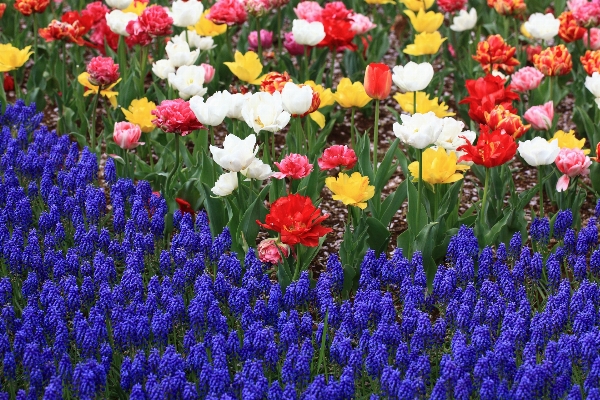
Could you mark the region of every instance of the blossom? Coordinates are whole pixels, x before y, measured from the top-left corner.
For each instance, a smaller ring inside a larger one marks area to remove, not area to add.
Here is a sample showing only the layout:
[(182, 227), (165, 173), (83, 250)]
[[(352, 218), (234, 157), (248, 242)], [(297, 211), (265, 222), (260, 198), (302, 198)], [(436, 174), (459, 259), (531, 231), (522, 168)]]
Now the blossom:
[(167, 43), (165, 48), (168, 58), (173, 66), (173, 67), (177, 68), (183, 66), (192, 66), (196, 61), (199, 55), (199, 50), (190, 51), (188, 43), (184, 42), (174, 43), (171, 41)]
[(234, 57), (235, 62), (224, 62), (224, 63), (238, 79), (253, 84), (260, 84), (261, 82), (260, 75), (263, 67), (256, 53), (252, 51), (243, 54), (237, 50)]
[(441, 12), (446, 13), (454, 13), (457, 11), (464, 11), (462, 10), (466, 7), (467, 1), (468, 0), (438, 0), (437, 5)]
[(222, 123), (229, 110), (229, 103), (231, 95), (228, 91), (224, 91), (214, 93), (204, 103), (204, 99), (199, 95), (192, 97), (190, 101), (190, 107), (199, 121), (204, 125), (211, 126), (216, 126)]
[(269, 0), (245, 0), (245, 7), (247, 12), (251, 15), (256, 17), (261, 16), (267, 13), (273, 8), (273, 3)]
[(122, 111), (127, 121), (136, 124), (140, 127), (142, 132), (147, 133), (152, 131), (156, 126), (151, 122), (154, 118), (152, 112), (156, 107), (156, 103), (149, 101), (145, 96), (144, 98), (132, 100), (128, 109), (121, 108)]
[[(596, 28), (591, 28), (591, 40), (589, 41), (591, 50), (596, 50), (600, 49), (600, 29)], [(586, 45), (587, 47), (588, 41), (588, 34), (586, 30), (585, 32), (582, 39), (582, 40)]]
[(185, 65), (178, 68), (175, 73), (170, 73), (168, 76), (168, 80), (169, 84), (179, 91), (179, 95), (182, 99), (186, 100), (193, 96), (202, 96), (207, 93), (207, 88), (203, 86), (204, 84), (204, 68), (196, 65)]
[(431, 33), (436, 32), (442, 24), (445, 16), (441, 13), (437, 13), (432, 11), (426, 12), (420, 8), (416, 15), (415, 12), (411, 10), (405, 10), (404, 13), (408, 16), (411, 23), (414, 29), (418, 33), (426, 32)]
[(102, 86), (107, 86), (119, 80), (120, 73), (119, 72), (119, 65), (114, 63), (113, 59), (109, 57), (93, 57), (87, 66), (86, 69), (89, 75), (88, 79), (93, 85)]
[[(439, 118), (446, 117), (455, 115), (455, 113), (449, 112), (447, 111), (449, 107), (443, 102), (438, 103), (438, 97), (430, 99), (427, 93), (419, 91), (416, 96), (417, 100), (417, 112), (424, 114), (431, 111)], [(414, 114), (414, 92), (408, 92), (403, 94), (399, 93), (393, 96), (403, 110), (411, 114)]]
[(476, 164), (490, 168), (504, 164), (513, 158), (517, 150), (517, 146), (513, 137), (497, 130), (489, 132), (482, 131), (477, 140), (477, 144), (473, 145), (471, 141), (460, 147), (456, 150), (466, 152), (457, 161), (470, 161)]
[(599, 72), (595, 72), (590, 76), (586, 77), (585, 84), (585, 86), (596, 98), (600, 98), (600, 74)]
[(18, 11), (25, 16), (29, 16), (34, 13), (43, 13), (47, 7), (50, 3), (50, 0), (15, 0), (14, 4), (14, 8)]
[(369, 97), (378, 100), (382, 100), (388, 97), (391, 89), (392, 78), (392, 74), (388, 66), (382, 63), (370, 63), (366, 69), (364, 80), (364, 85), (365, 91)]
[(172, 10), (171, 14), (173, 19), (173, 25), (180, 27), (185, 27), (195, 25), (199, 20), (204, 10), (203, 4), (197, 0), (177, 0), (172, 3)]
[(535, 129), (542, 130), (547, 130), (551, 128), (554, 116), (554, 112), (553, 101), (550, 101), (540, 106), (535, 106), (531, 107), (525, 112), (524, 117)]
[(197, 119), (192, 111), (188, 102), (182, 99), (177, 99), (173, 100), (164, 100), (151, 112), (156, 118), (152, 121), (154, 124), (165, 132), (178, 134), (182, 136), (185, 136), (191, 133), (192, 131), (204, 128), (202, 124)]
[(106, 21), (110, 30), (116, 34), (127, 37), (130, 33), (127, 33), (127, 27), (130, 21), (136, 21), (138, 17), (135, 13), (126, 13), (122, 11), (117, 9), (112, 11), (106, 15)]
[(352, 21), (349, 19), (323, 19), (322, 25), (323, 24), (325, 35), (324, 39), (318, 43), (318, 47), (327, 47), (332, 51), (336, 51), (341, 48), (343, 49), (356, 50), (356, 46), (353, 41), (356, 32), (352, 30)]
[(139, 23), (144, 31), (145, 32), (152, 37), (167, 36), (172, 33), (172, 28), (173, 20), (166, 11), (165, 8), (157, 5), (153, 5), (145, 9), (138, 18)]
[(39, 35), (47, 41), (47, 42), (57, 40), (66, 40), (80, 46), (85, 44), (83, 37), (92, 28), (93, 22), (93, 18), (91, 14), (84, 12), (80, 14), (74, 10), (69, 12), (65, 12), (61, 18), (61, 21), (53, 20), (52, 21), (47, 28), (42, 28), (38, 30)]
[(489, 72), (493, 70), (501, 69), (510, 74), (514, 71), (514, 67), (520, 63), (514, 56), (517, 48), (507, 45), (501, 35), (491, 35), (484, 41), (478, 43), (476, 55), (472, 56), (472, 58), (480, 63), (485, 72)]
[(285, 48), (290, 54), (295, 56), (304, 54), (304, 45), (299, 44), (295, 41), (294, 36), (292, 32), (287, 32), (284, 36), (284, 40), (283, 45)]
[(313, 22), (309, 22), (305, 20), (299, 19), (293, 20), (292, 33), (293, 33), (295, 42), (302, 45), (311, 46), (315, 46), (321, 42), (325, 37), (325, 32), (323, 23), (317, 21)]
[(503, 15), (523, 15), (526, 11), (526, 5), (524, 0), (487, 0), (487, 5), (495, 9), (498, 14)]
[(422, 9), (428, 10), (426, 9), (428, 9), (434, 4), (435, 0), (398, 0), (406, 7), (414, 12), (416, 12)]
[[(429, 148), (425, 149), (422, 155), (422, 160), (423, 164), (422, 171), (422, 180), (430, 184), (442, 184), (455, 182), (463, 178), (463, 174), (458, 171), (467, 171), (470, 166), (462, 165), (457, 165), (457, 156), (455, 152), (449, 152), (448, 154), (444, 148), (438, 147), (437, 149)], [(419, 177), (419, 161), (414, 161), (408, 167), (414, 181), (418, 181)]]
[(141, 15), (148, 5), (148, 3), (143, 1), (144, 0), (135, 0), (131, 2), (131, 3), (128, 7), (122, 10), (125, 13), (133, 13), (137, 15), (137, 16)]
[(246, 101), (253, 94), (249, 93), (241, 94), (243, 93), (235, 93), (230, 95), (229, 101), (229, 105), (228, 110), (226, 116), (229, 118), (234, 119), (243, 120), (242, 112), (242, 108)]
[(344, 173), (340, 173), (337, 178), (333, 177), (326, 177), (325, 184), (333, 193), (332, 199), (341, 201), (345, 205), (349, 205), (358, 207), (364, 210), (367, 206), (366, 202), (374, 196), (375, 191), (375, 187), (369, 184), (369, 180), (368, 176), (362, 176), (358, 171), (349, 176)]
[(278, 239), (272, 238), (262, 240), (257, 247), (258, 257), (261, 261), (266, 263), (277, 264), (283, 262), (282, 257), (288, 258), (290, 252), (290, 248), (288, 245), (281, 243)]
[(113, 139), (117, 145), (121, 148), (126, 150), (130, 150), (135, 148), (141, 144), (139, 141), (142, 132), (139, 126), (135, 124), (128, 122), (117, 122), (114, 126), (113, 135)]
[(220, 196), (227, 196), (231, 194), (234, 190), (238, 188), (238, 181), (237, 172), (228, 172), (220, 175), (215, 184), (211, 190), (215, 195)]
[(26, 63), (33, 51), (30, 52), (31, 46), (26, 46), (24, 49), (20, 50), (10, 44), (0, 44), (0, 72), (9, 72), (16, 69), (21, 67)]
[(575, 135), (573, 130), (566, 132), (559, 130), (554, 135), (549, 141), (557, 140), (559, 148), (577, 149), (581, 149), (585, 154), (590, 154), (590, 149), (582, 149), (585, 145), (586, 139), (577, 139)]
[(255, 156), (258, 151), (258, 146), (256, 146), (256, 137), (253, 133), (243, 140), (232, 134), (228, 134), (223, 141), (223, 149), (212, 145), (209, 148), (215, 162), (224, 169), (229, 171), (238, 172), (249, 167), (254, 160)]
[[(326, 89), (321, 85), (317, 85), (314, 81), (306, 81), (304, 84), (310, 86), (313, 90), (313, 102), (315, 98), (315, 94), (318, 95), (319, 103), (317, 109), (309, 113), (310, 118), (318, 124), (321, 129), (325, 126), (325, 116), (318, 110), (325, 107), (333, 105), (336, 102), (330, 88)], [(313, 109), (312, 105), (310, 109)]]
[[(261, 29), (260, 34), (261, 45), (263, 49), (271, 47), (273, 43), (273, 32)], [(251, 31), (248, 37), (248, 45), (251, 50), (255, 51), (258, 47), (258, 35), (256, 31)]]
[(582, 38), (586, 32), (585, 28), (580, 26), (575, 19), (571, 11), (564, 11), (558, 18), (560, 22), (560, 26), (559, 28), (558, 35), (561, 39), (567, 43), (570, 43), (578, 40)]
[(96, 94), (100, 91), (100, 95), (106, 97), (114, 109), (117, 105), (117, 98), (118, 92), (112, 90), (114, 87), (121, 79), (118, 80), (110, 85), (104, 87), (100, 90), (100, 87), (92, 84), (89, 80), (89, 74), (86, 72), (82, 72), (78, 77), (78, 82), (86, 88), (84, 92), (84, 96), (87, 96), (91, 94)]
[(260, 91), (271, 93), (278, 92), (282, 92), (283, 88), (288, 82), (292, 82), (291, 78), (287, 72), (280, 73), (276, 71), (267, 73), (262, 79), (262, 81), (260, 84)]
[(544, 49), (537, 55), (533, 55), (534, 66), (546, 76), (555, 76), (568, 74), (572, 68), (572, 58), (567, 48), (563, 45), (559, 45)]
[(357, 35), (361, 35), (375, 28), (377, 25), (373, 23), (369, 17), (362, 14), (356, 14), (352, 15), (352, 24), (351, 28), (355, 33)]
[(540, 13), (535, 13), (529, 16), (528, 22), (525, 22), (524, 26), (527, 31), (533, 38), (548, 41), (558, 34), (560, 26), (560, 20), (555, 18), (551, 13), (544, 14)]
[(224, 23), (220, 24), (215, 23), (206, 17), (210, 13), (210, 9), (206, 9), (203, 13), (197, 23), (193, 26), (187, 28), (195, 31), (198, 35), (203, 36), (208, 36), (212, 37), (217, 36), (224, 33), (227, 29), (228, 25)]
[[(582, 64), (584, 69), (590, 77), (594, 72), (600, 72), (600, 50), (587, 50), (585, 54), (579, 58)], [(0, 62), (1, 64), (1, 59)]]
[(536, 68), (527, 66), (522, 68), (518, 70), (511, 76), (511, 80), (510, 89), (515, 90), (521, 92), (526, 92), (537, 88), (540, 84), (544, 77), (544, 75), (538, 70)]
[(258, 133), (262, 130), (272, 132), (276, 132), (284, 128), (288, 123), (291, 117), (290, 113), (283, 110), (283, 105), (281, 95), (278, 91), (272, 94), (264, 92), (253, 93), (243, 104), (241, 113), (246, 123)]
[(0, 19), (2, 18), (6, 9), (7, 5), (4, 3), (0, 3)]
[(193, 215), (195, 214), (195, 210), (194, 209), (189, 202), (181, 198), (175, 198), (175, 201), (177, 204), (181, 213), (185, 214), (185, 213)]
[(598, 25), (600, 21), (600, 5), (597, 1), (577, 0), (571, 0), (567, 2), (569, 8), (572, 12), (575, 19), (580, 26), (587, 28)]
[(416, 113), (411, 116), (407, 115), (400, 115), (402, 125), (397, 122), (393, 124), (393, 130), (395, 135), (403, 142), (417, 149), (423, 149), (436, 142), (442, 131), (443, 125), (443, 121), (432, 112), (425, 113), (427, 114)]
[(452, 25), (450, 25), (450, 29), (454, 31), (459, 32), (470, 30), (474, 28), (477, 22), (477, 12), (475, 8), (471, 8), (468, 12), (465, 10), (460, 10), (458, 15), (453, 18)]
[(323, 155), (318, 160), (319, 169), (326, 170), (333, 169), (341, 166), (348, 170), (353, 168), (358, 160), (354, 150), (344, 145), (333, 145), (324, 150)]
[(459, 104), (469, 103), (469, 117), (478, 123), (486, 123), (486, 118), (485, 113), (493, 110), (496, 105), (501, 105), (512, 112), (516, 112), (511, 105), (513, 100), (519, 99), (519, 95), (511, 90), (511, 88), (505, 88), (505, 80), (500, 77), (493, 76), (489, 74), (484, 77), (473, 80), (466, 80), (466, 86), (469, 96), (460, 101)]
[(267, 215), (264, 224), (257, 220), (256, 222), (264, 228), (278, 232), (281, 236), (281, 242), (291, 246), (299, 244), (309, 247), (315, 247), (319, 245), (319, 238), (332, 231), (332, 229), (320, 225), (324, 220), (329, 217), (329, 214), (321, 215), (321, 210), (315, 207), (312, 203), (310, 197), (306, 197), (299, 194), (292, 194), (278, 199), (271, 205), (270, 211)]
[(341, 107), (346, 108), (356, 107), (363, 108), (371, 99), (367, 94), (362, 83), (360, 82), (356, 82), (352, 83), (349, 78), (342, 78), (333, 96), (335, 100)]
[(300, 19), (308, 21), (308, 22), (321, 21), (321, 16), (323, 9), (318, 2), (314, 1), (300, 1), (294, 9), (296, 16)]
[(518, 151), (521, 157), (531, 166), (549, 165), (554, 162), (560, 150), (557, 139), (549, 142), (540, 137), (535, 137), (534, 139), (525, 141), (519, 142), (518, 147)]
[(457, 148), (463, 145), (467, 144), (467, 139), (470, 143), (474, 141), (476, 137), (476, 133), (469, 130), (464, 131), (465, 126), (463, 122), (449, 117), (443, 118), (443, 126), (442, 131), (434, 144), (443, 148), (447, 151), (456, 152)]
[(248, 167), (240, 171), (240, 173), (249, 179), (265, 180), (273, 175), (270, 165), (263, 163), (259, 158), (255, 158)]
[(433, 78), (434, 72), (432, 65), (428, 62), (424, 62), (419, 64), (410, 61), (404, 66), (395, 66), (393, 69), (393, 74), (392, 79), (402, 92), (412, 92), (424, 90), (429, 84)]
[(301, 179), (309, 175), (313, 169), (313, 165), (309, 163), (308, 156), (293, 153), (288, 155), (280, 162), (274, 162), (280, 171), (273, 174), (273, 178), (282, 179), (286, 178), (293, 179)]
[(485, 112), (486, 125), (481, 127), (482, 131), (487, 130), (495, 131), (496, 130), (504, 132), (506, 134), (511, 136), (515, 139), (519, 138), (528, 131), (531, 125), (523, 125), (522, 121), (520, 116), (514, 113), (512, 109), (506, 109), (502, 104), (495, 106), (489, 113)]
[(287, 82), (284, 86), (281, 92), (281, 96), (283, 107), (283, 109), (295, 117), (298, 116), (302, 117), (314, 111), (318, 108), (320, 101), (318, 94), (309, 86), (305, 85), (297, 85), (292, 82)]
[(121, 10), (125, 9), (130, 6), (130, 4), (134, 1), (132, 0), (106, 0), (107, 5), (112, 8)]
[(556, 158), (555, 163), (559, 171), (563, 173), (563, 176), (557, 181), (556, 190), (560, 192), (568, 189), (570, 178), (588, 175), (590, 171), (589, 168), (591, 166), (592, 162), (589, 157), (585, 155), (583, 151), (579, 149), (572, 149), (562, 148), (559, 152)]
[(219, 0), (210, 8), (210, 12), (206, 16), (206, 18), (216, 24), (226, 24), (229, 26), (243, 24), (247, 19), (247, 13), (243, 3), (237, 0)]
[(424, 32), (416, 35), (415, 37), (414, 44), (407, 45), (403, 51), (404, 53), (415, 56), (418, 56), (437, 53), (441, 45), (447, 38), (442, 38), (440, 33), (438, 31), (431, 33)]
[(170, 74), (175, 72), (175, 68), (170, 60), (166, 59), (162, 59), (164, 60), (159, 60), (152, 65), (152, 71), (155, 75), (161, 79), (167, 79)]

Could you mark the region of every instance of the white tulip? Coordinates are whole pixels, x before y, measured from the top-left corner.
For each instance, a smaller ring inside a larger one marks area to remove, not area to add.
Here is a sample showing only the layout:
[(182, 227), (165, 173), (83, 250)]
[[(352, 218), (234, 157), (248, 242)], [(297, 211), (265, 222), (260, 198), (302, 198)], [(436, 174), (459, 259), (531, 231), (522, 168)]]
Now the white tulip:
[(529, 18), (527, 22), (525, 22), (524, 26), (527, 31), (533, 38), (547, 41), (550, 40), (557, 35), (560, 27), (560, 21), (551, 14), (534, 13)]
[(107, 5), (112, 8), (121, 10), (125, 9), (129, 7), (133, 1), (134, 0), (106, 0)]
[(595, 101), (597, 105), (597, 106), (600, 110), (600, 98), (596, 98)]
[(454, 17), (452, 25), (450, 27), (451, 30), (458, 32), (469, 30), (473, 29), (477, 22), (477, 12), (475, 8), (471, 8), (468, 13), (466, 10), (460, 10), (458, 15)]
[(531, 140), (523, 141), (519, 142), (518, 147), (518, 151), (521, 157), (531, 166), (550, 165), (555, 161), (560, 149), (558, 145), (558, 140), (553, 140), (549, 142), (541, 137), (538, 136)]
[(172, 36), (171, 40), (174, 44), (187, 43), (190, 48), (196, 48), (202, 51), (210, 50), (217, 46), (214, 43), (214, 39), (209, 36), (201, 36), (197, 34), (194, 30), (187, 30), (178, 35)]
[(302, 115), (306, 113), (311, 107), (313, 95), (313, 90), (310, 86), (306, 85), (301, 86), (297, 85), (292, 82), (287, 82), (281, 92), (281, 96), (284, 110), (295, 116)]
[(173, 25), (180, 27), (185, 27), (195, 25), (199, 20), (204, 10), (203, 4), (199, 1), (195, 0), (190, 0), (184, 1), (178, 0), (173, 2), (171, 15), (173, 19)]
[(185, 42), (174, 43), (170, 41), (166, 46), (166, 51), (168, 58), (171, 62), (174, 67), (186, 66), (193, 65), (196, 61), (199, 55), (199, 50), (190, 51), (189, 45)]
[(161, 79), (167, 79), (170, 74), (175, 72), (175, 68), (171, 62), (171, 61), (167, 59), (163, 59), (153, 63), (152, 70), (155, 75)]
[(125, 13), (118, 9), (116, 9), (105, 15), (106, 21), (108, 26), (113, 33), (126, 37), (130, 36), (129, 35), (126, 30), (128, 23), (137, 19), (139, 17), (134, 13)]
[(234, 190), (238, 188), (238, 179), (237, 172), (228, 172), (230, 173), (225, 173), (220, 176), (216, 182), (214, 187), (211, 190), (215, 195), (220, 196), (226, 196), (231, 194)]
[(299, 44), (309, 46), (315, 46), (319, 43), (325, 38), (325, 34), (324, 27), (322, 23), (317, 21), (313, 22), (309, 22), (305, 20), (295, 19), (293, 21), (292, 34), (293, 32), (294, 41)]
[(256, 146), (256, 136), (253, 134), (242, 140), (238, 137), (232, 134), (228, 134), (225, 138), (222, 149), (211, 145), (209, 148), (215, 162), (224, 169), (233, 172), (238, 172), (249, 167), (254, 160), (255, 156), (258, 151), (258, 146)]
[(585, 82), (585, 86), (596, 98), (600, 98), (600, 74), (597, 72), (593, 72), (592, 76), (587, 76)]
[(229, 105), (231, 94), (226, 91), (216, 92), (205, 101), (201, 96), (195, 96), (190, 99), (190, 107), (196, 116), (199, 122), (208, 126), (216, 126), (222, 123), (229, 109)]
[(272, 176), (273, 172), (270, 165), (263, 163), (259, 158), (255, 158), (253, 162), (245, 169), (240, 172), (245, 176), (250, 179), (264, 180)]
[(418, 64), (411, 61), (404, 66), (395, 66), (393, 69), (393, 74), (392, 79), (402, 92), (413, 92), (420, 91), (426, 88), (433, 78), (434, 72), (432, 65), (430, 63), (426, 62)]
[(450, 117), (443, 118), (443, 128), (434, 145), (442, 147), (447, 151), (456, 151), (457, 148), (463, 145), (467, 144), (467, 139), (472, 143), (476, 137), (476, 133), (469, 130), (463, 131), (465, 126), (463, 122)]
[(168, 76), (168, 80), (169, 84), (179, 91), (179, 96), (185, 100), (193, 96), (202, 96), (207, 93), (207, 88), (203, 87), (204, 81), (204, 68), (200, 66), (191, 65), (193, 66), (183, 66), (177, 69), (176, 73), (170, 73)]
[(276, 132), (284, 128), (289, 122), (291, 116), (289, 112), (284, 111), (282, 103), (281, 94), (277, 91), (272, 94), (265, 92), (258, 92), (253, 94), (246, 101), (242, 107), (242, 115), (246, 123), (258, 133), (262, 130), (272, 132)]
[(240, 120), (244, 120), (242, 113), (242, 108), (245, 103), (252, 95), (251, 93), (244, 93), (246, 94), (238, 93), (230, 95), (228, 111), (226, 115), (228, 118)]
[(403, 142), (417, 149), (423, 149), (436, 142), (441, 134), (443, 127), (443, 121), (432, 112), (424, 114), (417, 113), (413, 115), (401, 115), (402, 124), (394, 123), (393, 128), (394, 134)]

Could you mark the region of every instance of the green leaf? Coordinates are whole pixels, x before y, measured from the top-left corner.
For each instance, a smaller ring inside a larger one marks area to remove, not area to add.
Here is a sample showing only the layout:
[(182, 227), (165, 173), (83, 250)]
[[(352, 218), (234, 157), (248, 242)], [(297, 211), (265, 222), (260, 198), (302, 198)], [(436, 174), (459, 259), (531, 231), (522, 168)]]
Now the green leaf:
[(388, 182), (390, 178), (396, 169), (398, 164), (392, 164), (393, 159), (399, 144), (399, 139), (395, 139), (387, 151), (382, 161), (378, 168), (375, 178), (374, 182), (375, 190), (380, 193), (383, 188)]
[(229, 217), (222, 199), (211, 197), (212, 193), (206, 183), (201, 182), (198, 188), (200, 192), (204, 197), (204, 206), (207, 212), (210, 223), (211, 232), (214, 237), (221, 233), (223, 229), (227, 224)]
[(378, 220), (372, 217), (368, 217), (366, 220), (368, 227), (368, 237), (367, 242), (370, 248), (374, 250), (378, 257), (381, 252), (386, 250), (388, 245), (391, 234), (385, 225), (384, 225)]
[(382, 204), (381, 208), (383, 211), (379, 214), (379, 219), (383, 225), (388, 226), (396, 213), (399, 209), (402, 204), (407, 197), (407, 182), (405, 179), (399, 186), (392, 194), (388, 195)]
[(243, 232), (245, 240), (250, 247), (255, 247), (256, 240), (259, 230), (259, 225), (255, 222), (258, 220), (263, 221), (267, 214), (267, 210), (264, 205), (264, 200), (269, 190), (269, 185), (266, 185), (244, 213), (239, 227), (240, 231)]
[[(408, 228), (415, 236), (428, 224), (426, 211), (423, 205), (418, 203), (418, 194), (417, 189), (411, 180), (407, 178), (408, 196), (408, 209), (407, 216)], [(417, 208), (420, 208), (420, 215), (417, 220)]]
[(359, 168), (363, 175), (367, 175), (372, 183), (374, 180), (374, 175), (372, 163), (371, 156), (370, 142), (368, 134), (361, 135), (357, 134), (356, 137), (356, 145)]

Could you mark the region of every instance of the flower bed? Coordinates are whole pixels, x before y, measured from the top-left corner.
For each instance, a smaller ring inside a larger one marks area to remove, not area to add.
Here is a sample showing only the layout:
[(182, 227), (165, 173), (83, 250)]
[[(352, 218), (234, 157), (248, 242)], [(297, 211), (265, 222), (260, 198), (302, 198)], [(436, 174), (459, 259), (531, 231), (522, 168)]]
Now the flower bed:
[[(569, 210), (559, 213), (553, 224), (543, 218), (531, 227), (532, 247), (522, 245), (525, 238), (515, 233), (509, 244), (480, 250), (473, 231), (463, 226), (448, 244), (445, 264), (438, 267), (430, 292), (420, 252), (407, 259), (399, 248), (390, 256), (369, 251), (362, 261), (358, 289), (349, 299), (343, 291), (346, 275), (337, 256), (330, 256), (326, 270), (312, 286), (306, 271), (285, 290), (267, 274), (270, 266), (259, 261), (251, 248), (242, 263), (229, 249), (231, 237), (227, 228), (216, 236), (212, 235), (206, 214), (174, 213), (174, 233), (163, 237), (166, 203), (146, 182), (118, 179), (111, 159), (104, 169), (107, 193), (98, 184), (97, 156), (40, 125), (41, 115), (19, 102), (0, 117), (0, 172), (0, 261), (4, 277), (0, 279), (0, 349), (2, 398), (125, 398), (142, 399), (185, 398), (304, 399), (365, 398), (543, 398), (595, 398), (600, 395), (600, 333), (598, 326), (600, 255), (596, 220), (592, 218), (578, 234), (571, 227), (574, 218)], [(551, 232), (557, 243), (548, 251)]]

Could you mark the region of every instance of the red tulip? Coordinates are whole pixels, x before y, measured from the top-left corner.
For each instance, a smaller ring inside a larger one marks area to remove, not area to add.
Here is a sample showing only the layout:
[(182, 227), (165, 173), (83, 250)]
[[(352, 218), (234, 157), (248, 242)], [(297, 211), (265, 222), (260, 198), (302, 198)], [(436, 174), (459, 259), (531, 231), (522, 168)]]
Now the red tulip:
[(501, 165), (512, 159), (516, 153), (517, 149), (517, 145), (513, 137), (498, 130), (490, 132), (482, 131), (475, 146), (466, 138), (467, 144), (458, 147), (457, 150), (466, 152), (458, 160), (458, 162), (465, 161), (470, 161), (483, 166), (489, 168)]
[(390, 68), (386, 65), (381, 63), (372, 63), (367, 66), (364, 82), (364, 87), (368, 96), (374, 99), (381, 100), (388, 97), (391, 89), (392, 75)]

